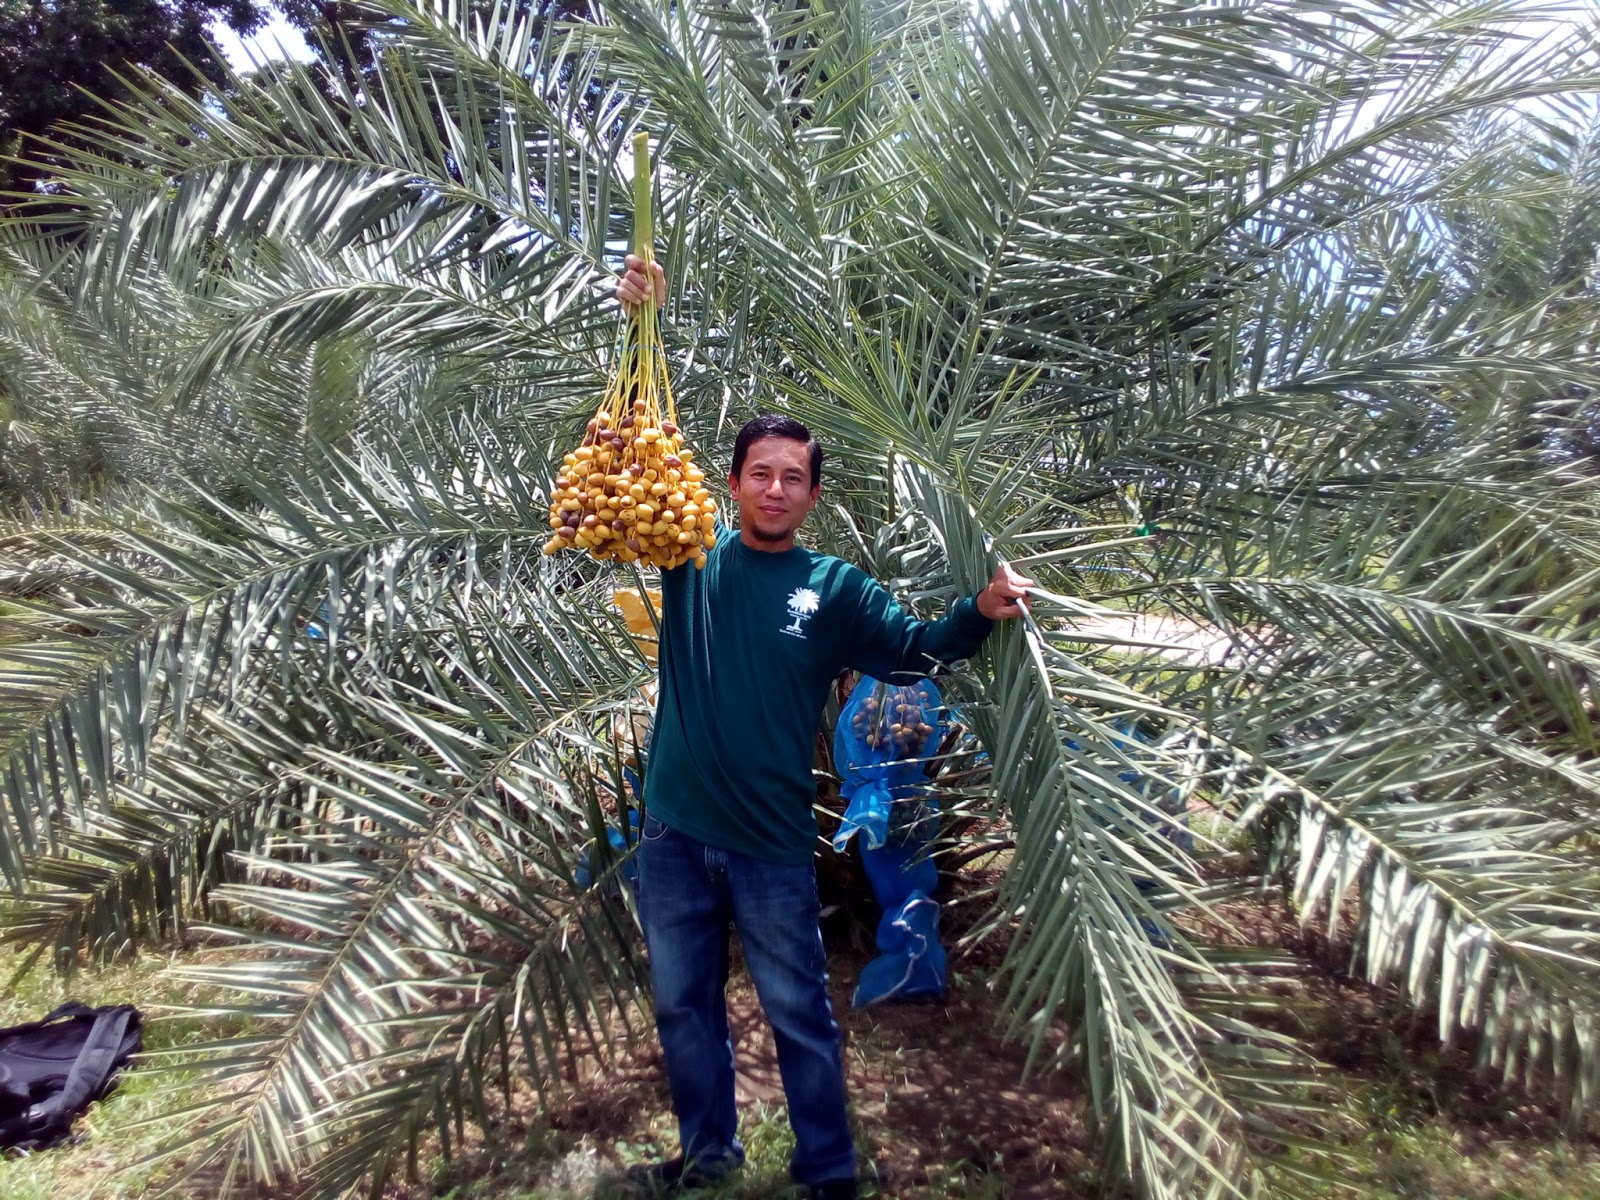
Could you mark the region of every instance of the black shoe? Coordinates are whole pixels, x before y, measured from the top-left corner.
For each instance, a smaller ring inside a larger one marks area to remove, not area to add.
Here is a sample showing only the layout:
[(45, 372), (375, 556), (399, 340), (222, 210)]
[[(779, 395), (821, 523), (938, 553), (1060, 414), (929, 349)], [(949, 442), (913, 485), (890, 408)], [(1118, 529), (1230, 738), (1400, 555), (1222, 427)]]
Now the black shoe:
[(724, 1177), (725, 1173), (711, 1174), (685, 1162), (681, 1156), (665, 1162), (632, 1167), (626, 1173), (626, 1179), (641, 1195), (653, 1197), (664, 1197), (678, 1195), (692, 1190), (714, 1186)]
[(859, 1200), (860, 1193), (857, 1179), (852, 1177), (824, 1181), (810, 1186), (808, 1190), (809, 1200)]

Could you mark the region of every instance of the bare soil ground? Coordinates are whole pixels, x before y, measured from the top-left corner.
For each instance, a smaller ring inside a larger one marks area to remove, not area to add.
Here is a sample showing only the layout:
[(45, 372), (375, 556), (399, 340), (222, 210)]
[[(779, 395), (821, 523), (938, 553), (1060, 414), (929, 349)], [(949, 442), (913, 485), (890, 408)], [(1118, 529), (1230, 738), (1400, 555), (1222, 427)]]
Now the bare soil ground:
[[(830, 992), (845, 1038), (846, 1075), (870, 1194), (928, 1200), (963, 1195), (1039, 1200), (1093, 1195), (1094, 1168), (1078, 1084), (1062, 1072), (1025, 1072), (1026, 1048), (1003, 1037), (989, 980), (1002, 950), (988, 944), (952, 961), (951, 986), (943, 1000), (853, 1008), (849, 1002), (857, 975), (871, 954), (850, 937), (830, 955)], [(589, 1055), (570, 1064), (568, 1094), (541, 1116), (533, 1104), (514, 1103), (499, 1132), (502, 1150), (477, 1149), (449, 1170), (392, 1190), (393, 1200), (418, 1200), (459, 1188), (458, 1198), (606, 1197), (626, 1193), (620, 1180), (628, 1166), (674, 1154), (677, 1144), (659, 1048), (647, 1029), (640, 1038), (614, 1041), (610, 1060)], [(736, 944), (728, 1007), (736, 1054), (738, 1096), (749, 1164), (736, 1180), (708, 1197), (786, 1197), (794, 1194), (784, 1171), (790, 1146), (774, 1044), (752, 987), (741, 966)], [(961, 888), (967, 894), (991, 881), (981, 876)]]
[[(1431, 1200), (1593, 1200), (1600, 1196), (1600, 1139), (1591, 1131), (1570, 1138), (1553, 1103), (1478, 1074), (1471, 1045), (1442, 1049), (1428, 1020), (1408, 1013), (1395, 995), (1346, 974), (1347, 952), (1332, 947), (1318, 930), (1303, 931), (1275, 902), (1244, 899), (1186, 923), (1199, 936), (1289, 949), (1307, 961), (1276, 1017), (1329, 1065), (1335, 1106), (1322, 1122), (1350, 1153), (1345, 1176), (1324, 1194)], [(941, 1001), (852, 1010), (849, 993), (869, 954), (862, 918), (839, 913), (829, 924), (833, 999), (846, 1036), (846, 1067), (863, 1161), (877, 1176), (865, 1194), (902, 1200), (1078, 1200), (1101, 1195), (1080, 1085), (1068, 1072), (1025, 1071), (1026, 1051), (1006, 1034), (993, 981), (1005, 947), (993, 939), (952, 955), (949, 994)], [(672, 1155), (677, 1143), (659, 1051), (642, 1018), (632, 1037), (619, 1020), (605, 1053), (571, 1058), (562, 1092), (545, 1100), (521, 1083), (501, 1111), (492, 1145), (473, 1133), (447, 1162), (435, 1150), (423, 1154), (416, 1177), (391, 1182), (385, 1200), (613, 1200), (627, 1167)], [(0, 1200), (118, 1200), (153, 1194), (151, 1172), (137, 1164), (168, 1131), (160, 1117), (182, 1098), (160, 1079), (135, 1072), (115, 1095), (86, 1114), (77, 1145), (0, 1164)], [(771, 1038), (750, 985), (738, 968), (729, 994), (748, 1167), (701, 1200), (790, 1200), (787, 1160), (791, 1145)], [(156, 963), (15, 997), (0, 1014), (16, 1021), (58, 1001), (64, 986), (92, 1002), (173, 1000)], [(982, 910), (996, 871), (969, 870), (945, 902), (945, 944), (953, 948)], [(208, 1030), (187, 1023), (160, 1033), (163, 1045), (207, 1037)], [(183, 1200), (211, 1200), (204, 1189), (182, 1193)]]
[[(1476, 1070), (1472, 1045), (1441, 1049), (1425, 1019), (1406, 1015), (1396, 995), (1345, 974), (1344, 955), (1315, 930), (1303, 931), (1279, 904), (1251, 900), (1231, 903), (1191, 930), (1249, 944), (1284, 946), (1305, 959), (1308, 969), (1286, 997), (1281, 1021), (1328, 1064), (1337, 1102), (1329, 1123), (1351, 1154), (1347, 1175), (1325, 1193), (1430, 1200), (1593, 1200), (1600, 1195), (1600, 1136), (1566, 1137), (1554, 1104), (1487, 1080)], [(833, 1004), (845, 1030), (847, 1075), (863, 1157), (877, 1177), (865, 1194), (909, 1200), (1079, 1200), (1102, 1195), (1080, 1086), (1069, 1073), (1026, 1069), (1026, 1050), (1006, 1035), (992, 981), (1005, 947), (991, 940), (952, 957), (950, 993), (941, 1001), (851, 1009), (853, 980), (870, 955), (854, 932), (835, 922), (831, 962)], [(659, 1051), (647, 1029), (606, 1063), (592, 1057), (573, 1064), (570, 1094), (541, 1118), (531, 1104), (507, 1116), (500, 1152), (482, 1150), (391, 1193), (395, 1200), (605, 1200), (628, 1193), (619, 1185), (627, 1166), (672, 1155), (676, 1142)], [(789, 1140), (774, 1049), (754, 992), (736, 963), (729, 1001), (738, 1062), (742, 1128), (751, 1162), (734, 1181), (706, 1194), (706, 1200), (752, 1200), (794, 1196), (785, 1174)], [(979, 911), (993, 875), (979, 872), (947, 897), (945, 942), (952, 946)]]

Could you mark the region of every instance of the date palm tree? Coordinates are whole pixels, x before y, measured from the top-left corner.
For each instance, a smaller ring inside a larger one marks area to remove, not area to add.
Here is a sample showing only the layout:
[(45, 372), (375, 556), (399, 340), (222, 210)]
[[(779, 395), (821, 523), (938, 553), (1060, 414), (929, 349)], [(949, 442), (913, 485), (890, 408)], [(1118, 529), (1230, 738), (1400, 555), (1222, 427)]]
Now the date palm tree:
[[(198, 967), (235, 1032), (192, 1057), (216, 1086), (175, 1143), (216, 1190), (291, 1180), (330, 1196), (381, 1180), (431, 1132), (448, 1149), (519, 1072), (543, 1088), (570, 1047), (602, 1044), (640, 1008), (638, 941), (604, 828), (622, 784), (617, 737), (649, 669), (609, 606), (610, 572), (542, 555), (547, 480), (602, 390), (617, 321), (606, 292), (629, 226), (626, 148), (639, 128), (655, 139), (675, 389), (688, 438), (717, 462), (745, 414), (778, 407), (808, 421), (835, 457), (814, 535), (931, 612), (1011, 557), (1045, 584), (1027, 623), (999, 631), (948, 688), (983, 757), (982, 791), (1017, 843), (990, 924), (1012, 934), (996, 997), (1038, 1064), (1083, 1078), (1110, 1185), (1151, 1197), (1292, 1195), (1338, 1154), (1315, 1117), (1325, 1075), (1273, 998), (1297, 960), (1220, 934), (1231, 898), (1267, 890), (1348, 940), (1357, 967), (1435, 1016), (1442, 1039), (1472, 1036), (1508, 1083), (1551, 1089), (1581, 1122), (1600, 1088), (1596, 724), (1600, 557), (1592, 450), (1596, 276), (1599, 48), (1591, 28), (1530, 26), (1525, 5), (1374, 0), (1338, 8), (1290, 0), (1211, 8), (1170, 0), (1019, 0), (1009, 5), (616, 1), (575, 25), (389, 0), (373, 11), (375, 70), (357, 86), (322, 66), (272, 68), (200, 104), (157, 82), (103, 119), (48, 210), (4, 228), (3, 394), (39, 428), (103, 428), (117, 466), (93, 497), (28, 507), (4, 528), (1, 593), (14, 608), (0, 670), (0, 865), (14, 888), (5, 930), (60, 966), (203, 929), (212, 947)], [(1202, 799), (1255, 841), (1245, 874), (1215, 872), (1216, 846), (1169, 837), (1170, 813)], [(1110, 610), (1194, 621), (1224, 653), (1196, 654), (1100, 631)], [(573, 882), (582, 852), (596, 856), (594, 887)]]

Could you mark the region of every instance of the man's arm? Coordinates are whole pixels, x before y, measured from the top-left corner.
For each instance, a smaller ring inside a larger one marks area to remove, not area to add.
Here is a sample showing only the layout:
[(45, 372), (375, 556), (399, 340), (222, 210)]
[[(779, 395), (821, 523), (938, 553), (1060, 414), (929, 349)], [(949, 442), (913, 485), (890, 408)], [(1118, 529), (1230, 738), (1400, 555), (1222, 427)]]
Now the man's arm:
[(929, 622), (913, 619), (880, 584), (862, 574), (862, 589), (850, 647), (846, 655), (848, 665), (887, 682), (905, 682), (974, 655), (997, 621), (1018, 618), (1026, 608), (1026, 593), (1036, 582), (1002, 563), (989, 583), (978, 595), (958, 600), (942, 618)]

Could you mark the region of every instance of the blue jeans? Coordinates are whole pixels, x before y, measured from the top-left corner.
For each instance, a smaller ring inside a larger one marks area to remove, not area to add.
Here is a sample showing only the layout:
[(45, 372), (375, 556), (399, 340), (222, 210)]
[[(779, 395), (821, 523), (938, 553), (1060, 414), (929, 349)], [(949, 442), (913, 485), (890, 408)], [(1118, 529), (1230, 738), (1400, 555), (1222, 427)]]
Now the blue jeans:
[(684, 1157), (713, 1177), (742, 1163), (743, 1149), (736, 1135), (734, 1060), (725, 999), (729, 968), (729, 925), (738, 930), (748, 970), (775, 1036), (780, 1071), (796, 1142), (790, 1175), (803, 1185), (856, 1176), (855, 1152), (848, 1121), (839, 1032), (827, 995), (824, 951), (818, 923), (820, 912), (813, 865), (777, 865), (703, 844), (646, 815), (639, 844), (639, 904), (650, 960), (657, 1023)]

